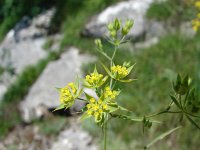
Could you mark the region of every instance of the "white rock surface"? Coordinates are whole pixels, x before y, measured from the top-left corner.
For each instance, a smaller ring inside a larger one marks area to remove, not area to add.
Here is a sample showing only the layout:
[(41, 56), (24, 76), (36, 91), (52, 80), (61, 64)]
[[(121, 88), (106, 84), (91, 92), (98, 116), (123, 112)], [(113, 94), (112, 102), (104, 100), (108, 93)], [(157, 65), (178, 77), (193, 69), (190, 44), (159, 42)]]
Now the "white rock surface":
[(153, 1), (154, 0), (128, 0), (130, 1), (126, 1), (120, 2), (107, 8), (104, 10), (98, 15), (91, 20), (86, 26), (85, 30), (83, 31), (83, 35), (90, 36), (99, 37), (103, 37), (103, 35), (105, 35), (107, 30), (106, 28), (106, 24), (112, 21), (117, 17), (118, 18), (124, 22), (128, 19), (130, 19), (134, 20), (134, 27), (130, 32), (129, 36), (133, 38), (137, 38), (142, 37), (146, 30), (147, 29), (146, 24), (145, 14), (148, 8)]
[(58, 135), (58, 140), (54, 143), (51, 149), (52, 150), (97, 150), (97, 146), (92, 143), (92, 139), (87, 132), (83, 131), (81, 128), (76, 125), (70, 126), (72, 127), (61, 132), (59, 136)]
[[(43, 113), (43, 109), (39, 109), (42, 108), (38, 106), (44, 106), (48, 108), (54, 108), (58, 106), (59, 104), (59, 97), (58, 93), (55, 89), (55, 87), (62, 87), (66, 86), (66, 84), (75, 80), (77, 74), (80, 73), (81, 69), (81, 65), (84, 63), (88, 63), (89, 61), (94, 60), (91, 56), (85, 55), (80, 55), (78, 49), (71, 47), (68, 51), (63, 54), (59, 60), (52, 62), (49, 64), (35, 83), (31, 88), (30, 91), (24, 101), (23, 100), (20, 106), (23, 118), (26, 122), (32, 121), (30, 120), (40, 117)], [(76, 108), (71, 108), (74, 109)]]
[(26, 67), (29, 65), (33, 65), (37, 63), (38, 61), (47, 56), (47, 52), (43, 50), (42, 46), (45, 42), (47, 38), (46, 36), (48, 31), (47, 29), (49, 25), (54, 12), (54, 10), (53, 9), (41, 14), (36, 17), (31, 21), (28, 17), (24, 17), (20, 22), (16, 24), (15, 28), (14, 28), (9, 32), (8, 33), (3, 41), (0, 45), (0, 66), (7, 69), (10, 67), (14, 70), (14, 74), (8, 78), (10, 79), (4, 78), (8, 72), (4, 72), (4, 73), (0, 78), (0, 87), (3, 87), (3, 90), (1, 90), (0, 95), (0, 100), (7, 88), (15, 79), (16, 75), (20, 74), (24, 69)]

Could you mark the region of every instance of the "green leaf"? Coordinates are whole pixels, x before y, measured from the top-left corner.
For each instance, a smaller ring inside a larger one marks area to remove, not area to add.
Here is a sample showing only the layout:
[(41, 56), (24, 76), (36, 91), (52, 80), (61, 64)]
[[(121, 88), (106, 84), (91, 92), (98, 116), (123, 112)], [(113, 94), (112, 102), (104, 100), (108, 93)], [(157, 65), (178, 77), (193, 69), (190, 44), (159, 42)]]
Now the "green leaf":
[[(112, 117), (117, 118), (128, 120), (136, 122), (143, 122), (143, 118), (133, 118), (132, 116), (117, 114), (112, 114)], [(155, 123), (159, 123), (159, 124), (162, 122), (155, 120), (149, 120), (150, 122)]]
[(86, 119), (92, 116), (86, 113), (88, 112), (85, 112), (81, 117), (80, 119), (81, 121)]
[(134, 64), (127, 69), (128, 73), (129, 74), (136, 64), (137, 63)]
[(111, 78), (114, 78), (112, 74), (108, 68), (102, 63), (101, 64), (107, 73)]
[(119, 106), (115, 103), (108, 103), (107, 106), (108, 104), (108, 109), (110, 113), (115, 111), (119, 109)]
[(77, 93), (76, 97), (79, 97), (83, 91), (83, 89), (82, 89)]
[(121, 106), (118, 106), (120, 110), (130, 112), (132, 112), (127, 109)]
[(179, 109), (183, 109), (180, 107), (180, 105), (177, 100), (174, 96), (170, 95), (170, 96), (172, 100)]
[(175, 131), (181, 128), (182, 128), (182, 126), (178, 126), (180, 127), (177, 127), (166, 132), (160, 135), (156, 138), (150, 143), (143, 148), (145, 149), (150, 148), (152, 145), (161, 140)]
[(61, 89), (63, 88), (57, 88), (55, 89), (59, 92), (61, 92)]
[(191, 123), (199, 129), (200, 129), (199, 125), (191, 118), (187, 115), (186, 116)]
[(79, 82), (80, 84), (79, 79), (78, 74), (75, 81), (75, 85), (78, 90), (79, 87)]
[(97, 68), (96, 70), (96, 66), (95, 64), (94, 71), (92, 72), (97, 73), (98, 73)]
[(88, 101), (89, 100), (92, 98), (93, 98), (93, 97), (84, 92), (85, 95)]
[(57, 107), (57, 108), (52, 111), (53, 112), (58, 111), (56, 110), (64, 109), (65, 108), (65, 104), (63, 103), (61, 104)]
[(120, 80), (121, 79), (117, 80), (124, 83), (129, 83), (133, 81), (136, 81), (138, 79), (132, 79)]

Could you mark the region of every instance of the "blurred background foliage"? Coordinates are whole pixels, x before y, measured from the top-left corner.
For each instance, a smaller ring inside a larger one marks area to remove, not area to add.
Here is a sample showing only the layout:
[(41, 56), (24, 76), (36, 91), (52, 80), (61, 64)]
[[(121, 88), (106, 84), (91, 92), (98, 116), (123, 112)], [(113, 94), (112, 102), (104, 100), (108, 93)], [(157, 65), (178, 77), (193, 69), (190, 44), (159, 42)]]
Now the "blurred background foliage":
[[(184, 75), (189, 74), (193, 79), (194, 84), (200, 96), (200, 33), (196, 34), (194, 37), (189, 39), (181, 35), (178, 31), (161, 38), (158, 44), (145, 49), (140, 49), (136, 51), (132, 51), (132, 46), (125, 44), (117, 54), (115, 63), (118, 64), (128, 60), (137, 64), (133, 72), (130, 76), (133, 78), (138, 78), (138, 80), (132, 84), (124, 85), (116, 85), (124, 88), (122, 93), (117, 100), (125, 107), (133, 111), (135, 116), (142, 116), (162, 110), (170, 101), (169, 95), (172, 91), (172, 81), (175, 80), (176, 72)], [(94, 54), (98, 55), (101, 61), (106, 62), (103, 57), (97, 54), (94, 47), (93, 39), (83, 38), (80, 33), (89, 19), (95, 14), (111, 4), (118, 2), (119, 0), (39, 0), (27, 1), (29, 0), (0, 0), (0, 41), (4, 38), (7, 32), (14, 27), (17, 22), (24, 16), (32, 17), (52, 7), (56, 7), (56, 12), (51, 22), (49, 33), (50, 34), (60, 31), (64, 33), (64, 37), (60, 42), (60, 48), (58, 53), (50, 53), (48, 57), (40, 62), (35, 66), (28, 67), (18, 78), (16, 82), (11, 85), (3, 98), (3, 102), (0, 106), (0, 122), (1, 120), (0, 128), (1, 136), (5, 136), (13, 126), (20, 123), (20, 117), (16, 105), (19, 101), (23, 99), (31, 86), (38, 77), (49, 62), (58, 59), (64, 48), (73, 45), (77, 47), (83, 52)], [(144, 145), (162, 132), (175, 127), (179, 116), (173, 115), (167, 115), (156, 118), (166, 123), (160, 126), (153, 126), (153, 128), (143, 134), (141, 124), (134, 124), (131, 122), (118, 119), (113, 119), (109, 128), (109, 140), (108, 149), (114, 149), (118, 150), (131, 149), (137, 145)], [(193, 19), (195, 15), (194, 7), (190, 4), (193, 0), (168, 0), (160, 2), (153, 2), (147, 12), (146, 17), (149, 19), (168, 22), (178, 28), (183, 21), (189, 21)], [(195, 150), (199, 149), (200, 145), (199, 141), (200, 135), (196, 128), (187, 122), (183, 122), (185, 128), (170, 136), (163, 141), (159, 142), (153, 149), (158, 150), (168, 150), (170, 146), (174, 149), (189, 150)], [(99, 130), (89, 119), (83, 123), (83, 127), (90, 132), (97, 141), (100, 141)], [(94, 63), (83, 67), (85, 73), (93, 71)], [(112, 50), (112, 46), (106, 43), (106, 48), (108, 52)], [(46, 120), (39, 124), (43, 127), (48, 124)], [(12, 108), (15, 113), (11, 112), (6, 108)], [(99, 65), (100, 71), (104, 72), (103, 68)], [(38, 125), (38, 121), (34, 122)], [(98, 65), (100, 60), (97, 60)], [(56, 134), (59, 131), (55, 130)]]

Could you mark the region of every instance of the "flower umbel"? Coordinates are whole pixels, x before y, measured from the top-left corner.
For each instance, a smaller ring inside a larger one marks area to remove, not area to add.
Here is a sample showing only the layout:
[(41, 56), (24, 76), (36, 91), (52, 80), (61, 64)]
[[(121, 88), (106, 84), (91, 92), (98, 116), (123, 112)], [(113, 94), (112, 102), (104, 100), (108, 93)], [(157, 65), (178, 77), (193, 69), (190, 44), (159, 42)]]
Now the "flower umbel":
[(60, 89), (60, 102), (62, 103), (66, 103), (74, 100), (77, 96), (77, 88), (74, 83), (70, 83), (65, 87)]
[(121, 79), (127, 76), (128, 75), (128, 71), (126, 67), (118, 65), (117, 66), (113, 66), (112, 65), (111, 70), (114, 75), (115, 77), (116, 75), (116, 79)]
[(93, 98), (92, 98), (88, 101), (90, 101), (88, 105), (87, 103), (87, 114), (94, 117), (96, 122), (102, 121), (101, 120), (103, 117), (103, 113), (107, 112), (107, 106), (108, 108), (107, 104), (100, 99), (98, 101)]
[(96, 69), (96, 67), (94, 71), (94, 72), (88, 75), (86, 75), (85, 82), (86, 80), (85, 85), (85, 86), (90, 87), (96, 88), (100, 87), (104, 82), (105, 84), (106, 79), (107, 81), (107, 76), (104, 77), (103, 75), (98, 73)]
[(110, 100), (115, 100), (116, 96), (120, 93), (118, 91), (114, 91), (113, 89), (113, 91), (109, 88), (111, 87), (106, 87), (104, 93), (104, 98)]

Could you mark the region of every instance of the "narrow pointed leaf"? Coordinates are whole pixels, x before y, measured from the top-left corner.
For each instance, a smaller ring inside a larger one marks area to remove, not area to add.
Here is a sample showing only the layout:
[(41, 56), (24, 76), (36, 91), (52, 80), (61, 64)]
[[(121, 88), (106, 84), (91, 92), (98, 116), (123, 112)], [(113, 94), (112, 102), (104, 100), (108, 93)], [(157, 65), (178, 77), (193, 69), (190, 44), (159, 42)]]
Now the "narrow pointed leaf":
[(123, 111), (132, 112), (127, 109), (121, 106), (119, 106), (119, 109)]
[(160, 135), (156, 138), (150, 143), (146, 146), (143, 148), (146, 149), (150, 147), (157, 142), (161, 140), (172, 133), (181, 128), (182, 128), (182, 126), (178, 126), (180, 127), (177, 127), (166, 132)]
[(112, 103), (114, 104), (108, 104), (108, 108), (106, 109), (108, 109), (110, 113), (115, 111), (119, 109), (118, 105), (115, 103), (116, 104)]
[(92, 98), (93, 98), (93, 97), (89, 95), (85, 92), (84, 93), (86, 97), (88, 101), (89, 100)]
[(114, 78), (113, 77), (113, 76), (109, 69), (102, 63), (101, 64), (110, 77)]
[(129, 79), (125, 80), (117, 80), (124, 83), (127, 83), (132, 82), (138, 80), (136, 79)]
[(80, 120), (84, 120), (92, 116), (86, 113), (88, 112), (86, 112), (81, 116)]
[(200, 129), (199, 125), (191, 118), (187, 115), (186, 116), (191, 123), (199, 129)]
[(61, 92), (61, 89), (63, 88), (57, 88), (56, 86), (56, 90), (59, 92)]
[(135, 62), (135, 64), (131, 66), (127, 69), (128, 73), (129, 74), (132, 70), (136, 64)]
[(180, 105), (174, 96), (170, 95), (170, 96), (172, 100), (179, 109), (181, 109)]
[(62, 104), (60, 105), (55, 109), (51, 112), (54, 112), (58, 110), (63, 109), (65, 108), (65, 104)]

